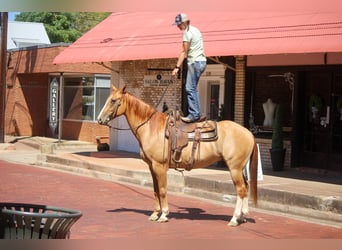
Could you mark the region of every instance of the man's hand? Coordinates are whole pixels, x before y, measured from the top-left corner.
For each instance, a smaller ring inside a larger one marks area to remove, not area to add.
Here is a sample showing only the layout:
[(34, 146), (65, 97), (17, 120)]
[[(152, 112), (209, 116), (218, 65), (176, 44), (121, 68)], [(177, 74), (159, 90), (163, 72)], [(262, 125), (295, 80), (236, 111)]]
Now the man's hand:
[(172, 76), (177, 76), (180, 69), (179, 70), (179, 66), (178, 68), (176, 67), (175, 67), (172, 72)]

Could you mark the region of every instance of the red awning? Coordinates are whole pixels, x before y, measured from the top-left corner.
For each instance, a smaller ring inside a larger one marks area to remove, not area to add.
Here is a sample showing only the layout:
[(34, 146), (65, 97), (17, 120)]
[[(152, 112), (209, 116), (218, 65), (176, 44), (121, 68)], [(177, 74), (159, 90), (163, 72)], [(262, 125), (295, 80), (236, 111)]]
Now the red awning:
[[(342, 13), (284, 13), (280, 12), (274, 13), (263, 12), (259, 13), (237, 13), (211, 12), (201, 13), (187, 13), (192, 24), (202, 30), (206, 55), (211, 56), (259, 55), (268, 54), (301, 53), (334, 52), (342, 52)], [(87, 33), (58, 55), (54, 60), (55, 64), (69, 63), (119, 61), (132, 60), (166, 58), (177, 58), (181, 48), (182, 33), (176, 26), (172, 25), (176, 13), (161, 12), (157, 13), (140, 12), (136, 13), (114, 13)]]

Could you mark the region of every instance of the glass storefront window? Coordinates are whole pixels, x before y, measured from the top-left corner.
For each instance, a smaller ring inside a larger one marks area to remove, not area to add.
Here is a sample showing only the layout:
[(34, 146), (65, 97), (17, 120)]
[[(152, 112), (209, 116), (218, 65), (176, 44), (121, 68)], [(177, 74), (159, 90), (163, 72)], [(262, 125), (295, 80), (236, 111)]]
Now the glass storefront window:
[(110, 76), (97, 76), (92, 77), (72, 77), (64, 76), (64, 114), (63, 118), (65, 119), (82, 120), (95, 121), (105, 102), (109, 94), (110, 88)]

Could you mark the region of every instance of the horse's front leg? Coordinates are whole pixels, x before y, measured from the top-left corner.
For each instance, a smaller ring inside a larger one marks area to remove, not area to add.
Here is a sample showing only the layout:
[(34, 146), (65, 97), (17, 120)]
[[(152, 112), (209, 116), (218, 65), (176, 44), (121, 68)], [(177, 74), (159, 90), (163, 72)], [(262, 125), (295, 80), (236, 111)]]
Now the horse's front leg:
[(151, 164), (150, 167), (150, 172), (152, 177), (153, 183), (154, 196), (155, 200), (154, 209), (152, 214), (150, 215), (149, 220), (152, 221), (157, 221), (159, 217), (159, 214), (161, 209), (159, 195), (158, 181), (156, 177), (156, 175), (153, 170)]
[[(149, 220), (154, 221), (163, 222), (167, 222), (168, 220), (167, 215), (169, 214), (168, 201), (167, 203), (166, 192), (167, 178), (166, 171), (163, 165), (154, 166), (150, 166), (150, 170), (153, 182), (154, 193), (155, 201), (154, 210), (152, 214), (150, 215)], [(161, 213), (160, 217), (159, 218), (160, 211)]]
[[(154, 211), (153, 212), (149, 218), (149, 220), (161, 222), (167, 222), (168, 220), (167, 215), (168, 217), (169, 211), (168, 204), (166, 196), (167, 191), (166, 186), (167, 188), (167, 168), (164, 166), (160, 164), (155, 164), (150, 167), (153, 182), (155, 201)], [(161, 212), (160, 218), (159, 216), (158, 216), (160, 212)]]

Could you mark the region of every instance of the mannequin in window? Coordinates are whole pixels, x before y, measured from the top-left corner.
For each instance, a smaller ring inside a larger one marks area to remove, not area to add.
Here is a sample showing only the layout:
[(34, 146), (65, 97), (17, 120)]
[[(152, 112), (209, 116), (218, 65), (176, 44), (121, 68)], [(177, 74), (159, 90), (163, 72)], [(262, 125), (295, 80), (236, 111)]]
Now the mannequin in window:
[(263, 126), (272, 127), (274, 119), (274, 113), (276, 105), (277, 104), (273, 103), (271, 99), (269, 97), (268, 100), (264, 103), (262, 104), (265, 116), (265, 117), (264, 121)]

